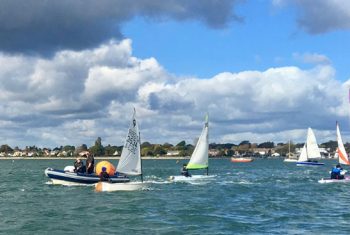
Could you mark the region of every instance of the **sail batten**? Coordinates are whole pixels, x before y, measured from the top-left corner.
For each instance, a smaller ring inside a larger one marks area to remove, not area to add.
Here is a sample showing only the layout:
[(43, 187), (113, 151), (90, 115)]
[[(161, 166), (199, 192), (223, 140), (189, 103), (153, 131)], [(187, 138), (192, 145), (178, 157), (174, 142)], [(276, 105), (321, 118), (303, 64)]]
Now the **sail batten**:
[(193, 153), (192, 152), (191, 158), (189, 162), (186, 167), (186, 169), (193, 170), (201, 169), (205, 169), (208, 168), (208, 153), (209, 145), (208, 134), (209, 124), (208, 119), (208, 115), (207, 113), (205, 120), (205, 124), (202, 131), (200, 136)]
[(134, 108), (134, 111), (130, 125), (128, 131), (125, 143), (122, 152), (120, 159), (117, 166), (117, 171), (124, 174), (129, 175), (141, 175), (142, 173), (141, 166), (140, 143), (139, 131), (138, 124), (136, 120), (136, 112)]

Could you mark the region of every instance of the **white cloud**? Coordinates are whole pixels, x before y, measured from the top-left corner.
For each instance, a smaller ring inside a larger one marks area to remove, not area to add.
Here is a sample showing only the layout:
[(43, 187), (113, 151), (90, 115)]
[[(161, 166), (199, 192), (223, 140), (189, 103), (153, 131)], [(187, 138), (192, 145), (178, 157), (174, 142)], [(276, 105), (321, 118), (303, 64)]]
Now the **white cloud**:
[(136, 108), (142, 132), (142, 140), (154, 143), (177, 143), (185, 139), (190, 144), (199, 134), (202, 127), (205, 112), (209, 112), (210, 120), (210, 142), (239, 142), (246, 139), (256, 142), (271, 141), (285, 142), (292, 138), (293, 141), (305, 141), (304, 131), (310, 126), (325, 140), (333, 133), (335, 119), (341, 122), (346, 122), (349, 108), (347, 93), (349, 81), (343, 84), (336, 80), (334, 68), (329, 64), (320, 63), (312, 69), (304, 70), (297, 67), (271, 68), (265, 71), (244, 71), (237, 73), (224, 72), (206, 80), (193, 77), (176, 77), (168, 73), (154, 58), (140, 59), (132, 56), (131, 40), (124, 40), (120, 42), (111, 41), (93, 50), (75, 51), (61, 51), (50, 59), (20, 56), (0, 55), (0, 107), (0, 127), (3, 134), (0, 142), (16, 146), (36, 145), (53, 147), (67, 144), (80, 145), (84, 143), (92, 145), (97, 137), (102, 137), (103, 143), (122, 145), (133, 107)]
[(293, 56), (295, 59), (304, 63), (311, 64), (331, 64), (331, 63), (330, 59), (326, 56), (321, 54), (315, 53), (305, 53), (301, 54), (297, 53), (294, 53)]

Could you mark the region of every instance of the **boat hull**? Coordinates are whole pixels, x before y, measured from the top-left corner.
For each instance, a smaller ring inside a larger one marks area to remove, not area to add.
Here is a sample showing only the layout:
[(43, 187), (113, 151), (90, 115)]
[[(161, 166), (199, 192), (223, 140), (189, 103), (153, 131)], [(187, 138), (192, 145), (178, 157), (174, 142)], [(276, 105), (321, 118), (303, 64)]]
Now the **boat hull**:
[(169, 177), (169, 181), (174, 182), (188, 182), (200, 180), (204, 180), (206, 179), (215, 177), (215, 175), (193, 175), (190, 177), (188, 177), (181, 175), (177, 176), (171, 176)]
[(297, 162), (297, 159), (284, 159), (284, 162), (295, 162), (293, 163)]
[[(73, 172), (68, 172), (66, 171), (49, 168), (48, 167), (45, 171), (45, 175), (50, 178), (53, 184), (68, 185), (86, 185), (90, 184), (92, 185), (99, 182), (100, 180), (99, 176), (94, 174), (77, 173)], [(120, 176), (114, 175), (116, 176), (111, 176), (110, 178), (113, 183), (123, 183), (128, 182), (131, 180), (130, 179), (124, 176)]]
[(346, 177), (343, 179), (337, 179), (323, 178), (317, 182), (322, 184), (329, 183), (350, 183), (350, 177)]
[(97, 182), (99, 183), (95, 184), (95, 191), (98, 192), (104, 192), (123, 191), (132, 191), (141, 190), (145, 185), (144, 183), (140, 182), (136, 182), (118, 183), (101, 182)]
[(299, 166), (320, 166), (324, 165), (324, 163), (314, 162), (296, 162), (296, 165)]
[(252, 162), (254, 160), (251, 158), (231, 158), (231, 162), (240, 163)]

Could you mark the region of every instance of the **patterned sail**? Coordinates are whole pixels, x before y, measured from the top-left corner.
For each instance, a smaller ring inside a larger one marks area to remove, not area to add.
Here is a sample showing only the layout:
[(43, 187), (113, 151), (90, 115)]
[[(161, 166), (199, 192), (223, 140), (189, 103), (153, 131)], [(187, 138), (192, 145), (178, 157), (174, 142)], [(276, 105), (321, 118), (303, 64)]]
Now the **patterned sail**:
[(128, 132), (124, 146), (122, 152), (120, 159), (118, 163), (117, 170), (118, 172), (123, 173), (127, 175), (140, 175), (142, 174), (141, 165), (140, 142), (139, 130), (138, 125), (136, 119), (136, 112), (134, 108), (134, 111), (131, 122), (129, 127)]
[(336, 124), (336, 133), (338, 145), (337, 152), (340, 165), (341, 164), (343, 164), (350, 165), (350, 163), (348, 157), (348, 156), (344, 147), (340, 132), (339, 125), (337, 121)]
[(208, 151), (209, 147), (208, 132), (209, 127), (208, 124), (208, 115), (207, 113), (205, 120), (205, 124), (203, 128), (202, 132), (196, 145), (194, 152), (193, 152), (190, 160), (186, 168), (191, 170), (208, 168)]

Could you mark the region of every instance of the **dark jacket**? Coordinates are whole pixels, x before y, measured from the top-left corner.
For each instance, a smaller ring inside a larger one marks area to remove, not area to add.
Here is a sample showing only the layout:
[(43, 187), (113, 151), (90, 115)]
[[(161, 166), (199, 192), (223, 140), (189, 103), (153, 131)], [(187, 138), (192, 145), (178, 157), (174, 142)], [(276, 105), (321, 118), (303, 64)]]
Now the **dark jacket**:
[(105, 172), (101, 172), (99, 176), (100, 177), (100, 181), (110, 181), (110, 177), (108, 173), (104, 171)]
[(93, 173), (94, 169), (94, 157), (92, 155), (88, 155), (86, 161), (86, 172), (89, 174)]
[(75, 160), (74, 167), (75, 168), (74, 171), (79, 173), (83, 173), (85, 172), (85, 168), (83, 163), (81, 160), (80, 162), (76, 161)]

